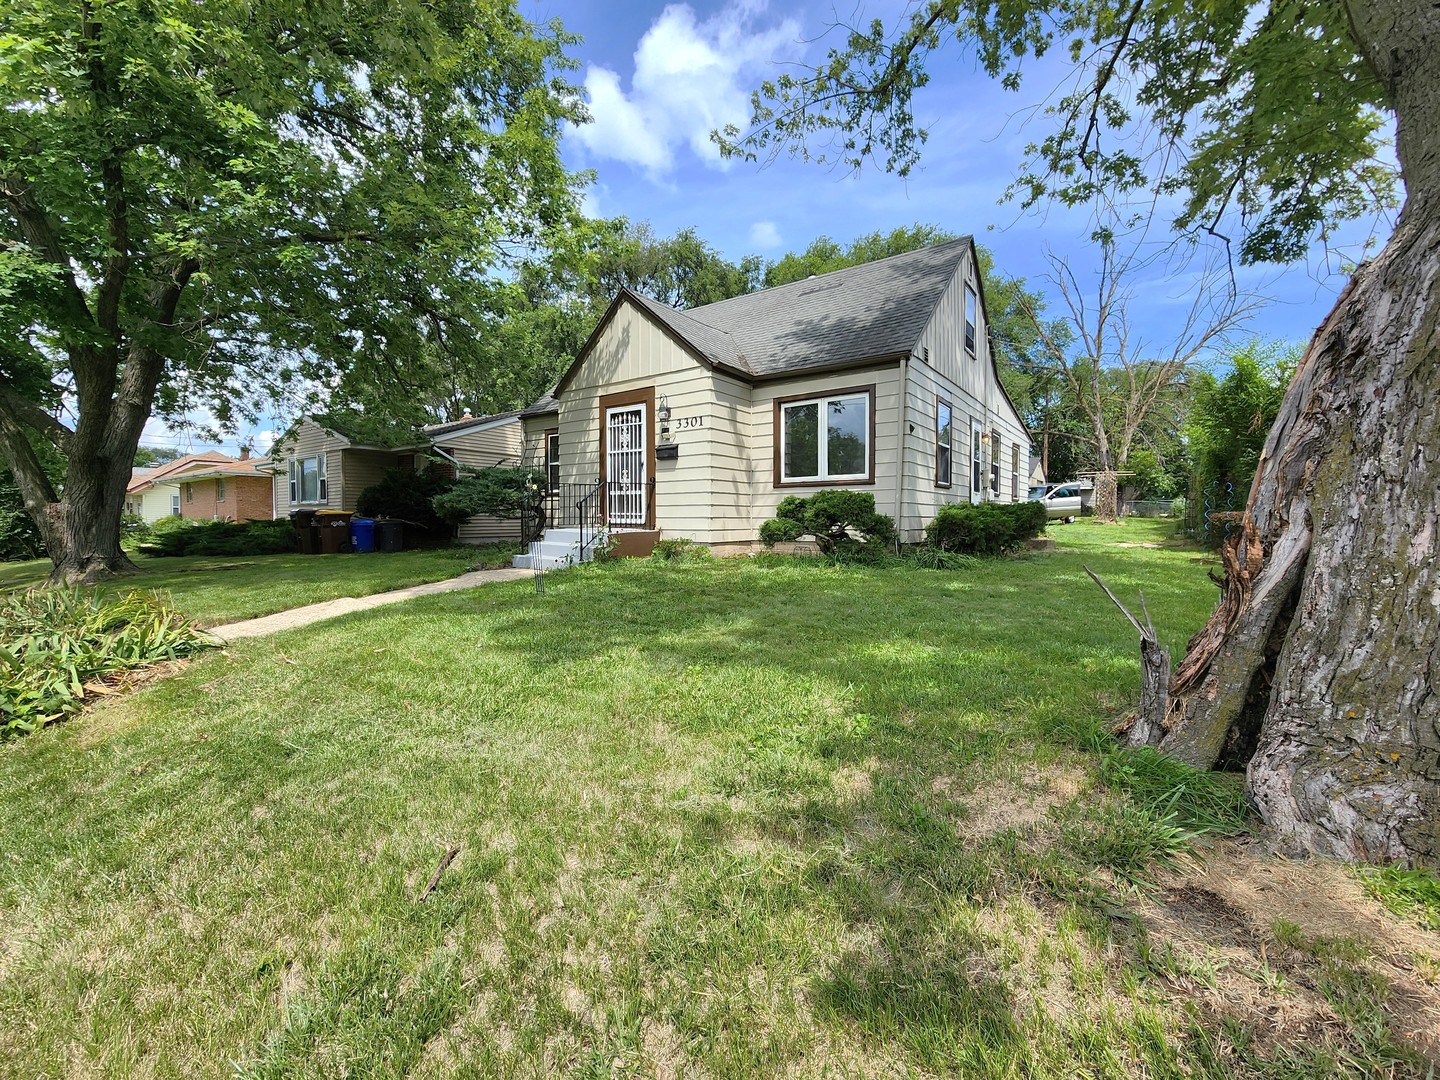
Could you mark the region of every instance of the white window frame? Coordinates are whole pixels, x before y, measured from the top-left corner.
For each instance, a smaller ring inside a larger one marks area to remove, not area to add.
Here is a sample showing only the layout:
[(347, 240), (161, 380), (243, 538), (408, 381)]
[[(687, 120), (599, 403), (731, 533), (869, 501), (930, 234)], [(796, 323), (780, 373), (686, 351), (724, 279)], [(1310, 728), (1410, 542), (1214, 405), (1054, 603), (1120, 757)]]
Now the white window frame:
[[(953, 484), (954, 462), (954, 411), (951, 401), (936, 396), (936, 463), (935, 482), (937, 487), (950, 488)], [(942, 457), (941, 452), (942, 448), (948, 451), (943, 472), (941, 468)]]
[(550, 491), (558, 491), (560, 486), (559, 482), (560, 468), (560, 438), (558, 430), (546, 432), (545, 439), (545, 461), (547, 484)]
[[(781, 400), (776, 403), (777, 430), (775, 434), (779, 449), (776, 471), (776, 487), (797, 486), (831, 483), (866, 484), (874, 482), (874, 449), (873, 440), (875, 393), (873, 386), (841, 390), (815, 396)], [(864, 469), (861, 473), (833, 474), (828, 472), (828, 414), (829, 407), (835, 402), (864, 401), (867, 411), (863, 428), (865, 442), (864, 455)], [(817, 407), (817, 475), (789, 476), (785, 472), (788, 455), (786, 414), (787, 410), (801, 408), (812, 405)]]
[[(318, 505), (328, 502), (328, 479), (327, 454), (322, 453), (290, 458), (288, 464), (290, 505)], [(305, 500), (301, 498), (304, 472), (304, 463), (312, 460), (317, 462), (317, 499)]]
[(964, 335), (965, 350), (973, 359), (977, 354), (978, 324), (978, 293), (968, 282), (965, 286)]
[(178, 492), (170, 496), (170, 515), (177, 517), (181, 516), (181, 497)]
[(972, 419), (971, 430), (971, 483), (972, 501), (983, 501), (983, 497), (985, 484), (983, 452), (984, 434), (982, 424), (977, 420)]
[(1017, 503), (1020, 499), (1020, 445), (1012, 443), (1011, 448), (1011, 501)]
[(999, 500), (1001, 489), (1001, 460), (1000, 456), (1002, 445), (1001, 438), (998, 432), (992, 432), (989, 437), (989, 445), (991, 488), (994, 498)]

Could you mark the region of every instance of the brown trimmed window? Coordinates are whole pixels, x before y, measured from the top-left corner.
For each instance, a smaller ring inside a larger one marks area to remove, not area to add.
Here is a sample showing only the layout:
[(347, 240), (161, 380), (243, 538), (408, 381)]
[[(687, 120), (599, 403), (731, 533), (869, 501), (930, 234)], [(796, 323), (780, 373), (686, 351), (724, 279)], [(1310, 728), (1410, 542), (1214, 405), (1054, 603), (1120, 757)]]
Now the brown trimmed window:
[(953, 410), (950, 402), (937, 397), (936, 444), (936, 466), (935, 483), (941, 487), (949, 487), (952, 483), (953, 461)]
[(828, 392), (820, 395), (775, 400), (776, 484), (868, 483), (873, 481), (874, 437), (874, 386)]

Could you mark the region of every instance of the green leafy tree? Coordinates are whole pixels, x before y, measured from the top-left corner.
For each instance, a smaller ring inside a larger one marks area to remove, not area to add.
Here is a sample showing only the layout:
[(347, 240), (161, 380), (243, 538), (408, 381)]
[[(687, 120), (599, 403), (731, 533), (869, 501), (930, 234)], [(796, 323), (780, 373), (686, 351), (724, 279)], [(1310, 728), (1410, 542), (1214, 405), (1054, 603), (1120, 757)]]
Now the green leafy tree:
[(1202, 767), (1226, 757), (1247, 761), (1247, 792), (1268, 823), (1290, 843), (1342, 857), (1440, 862), (1440, 695), (1427, 677), (1440, 644), (1440, 562), (1429, 555), (1440, 532), (1440, 457), (1419, 449), (1440, 445), (1440, 13), (1431, 0), (1232, 0), (1186, 5), (1157, 0), (997, 0), (974, 4), (936, 0), (854, 31), (817, 68), (769, 81), (756, 93), (753, 131), (721, 134), (727, 151), (754, 154), (783, 150), (909, 172), (925, 144), (913, 102), (946, 47), (956, 43), (1012, 89), (1031, 58), (1066, 48), (1075, 71), (1055, 97), (1014, 189), (1025, 204), (1049, 198), (1087, 206), (1099, 192), (1146, 192), (1166, 199), (1181, 233), (1226, 236), (1242, 262), (1290, 262), (1341, 225), (1395, 205), (1396, 175), (1383, 148), (1391, 122), (1405, 201), (1393, 234), (1377, 257), (1361, 266), (1306, 350), (1266, 440), (1243, 522), (1222, 551), (1226, 570), (1221, 601), (1174, 671), (1166, 724), (1136, 723), (1129, 737)]
[(1195, 465), (1196, 479), (1202, 488), (1211, 481), (1233, 484), (1238, 493), (1248, 490), (1254, 479), (1267, 434), (1273, 424), (1300, 357), (1300, 349), (1281, 343), (1251, 340), (1227, 358), (1230, 370), (1220, 378), (1206, 371), (1196, 377), (1186, 430)]
[[(16, 0), (0, 18), (0, 367), (0, 447), (55, 563), (55, 578), (86, 579), (131, 568), (118, 543), (124, 489), (145, 419), (207, 407), (223, 428), (256, 409), (261, 398), (396, 368), (422, 346), (445, 352), (482, 336), (488, 322), (482, 284), (514, 261), (561, 242), (576, 220), (577, 177), (566, 171), (556, 150), (561, 123), (585, 119), (578, 95), (563, 79), (569, 38), (557, 24), (535, 27), (507, 0), (361, 5), (348, 0), (320, 0), (300, 13), (291, 5), (107, 0), (70, 7), (41, 0)], [(29, 443), (38, 437), (68, 462), (62, 485), (50, 482)]]
[(638, 292), (671, 307), (686, 309), (724, 300), (753, 291), (760, 282), (761, 261), (750, 255), (737, 264), (729, 262), (701, 238), (693, 228), (685, 229), (668, 238), (658, 238), (647, 223), (632, 224), (621, 219), (612, 224), (616, 231), (611, 243), (603, 247), (592, 266), (587, 286), (593, 306), (601, 311), (622, 288)]

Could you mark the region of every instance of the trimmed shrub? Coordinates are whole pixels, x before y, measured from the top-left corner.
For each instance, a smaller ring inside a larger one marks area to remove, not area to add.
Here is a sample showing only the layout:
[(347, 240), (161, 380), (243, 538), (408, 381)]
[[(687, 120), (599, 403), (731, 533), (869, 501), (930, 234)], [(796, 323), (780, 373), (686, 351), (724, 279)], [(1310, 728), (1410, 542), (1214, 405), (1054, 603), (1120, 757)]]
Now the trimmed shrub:
[(387, 471), (379, 482), (361, 491), (356, 503), (357, 512), (364, 517), (398, 519), (410, 527), (407, 531), (407, 546), (412, 540), (422, 543), (448, 543), (452, 534), (452, 522), (436, 508), (436, 500), (453, 490), (458, 482), (437, 465), (431, 464), (417, 472), (397, 469)]
[(0, 597), (0, 739), (31, 732), (82, 708), (88, 693), (94, 693), (95, 681), (113, 673), (186, 657), (212, 644), (213, 640), (160, 600), (138, 592), (105, 600), (99, 593), (72, 589), (36, 589)]
[(160, 531), (158, 525), (152, 529), (152, 539), (141, 544), (139, 549), (142, 553), (158, 557), (205, 556), (254, 556), (278, 554), (297, 550), (297, 537), (289, 521), (282, 519), (273, 521), (255, 521), (244, 523), (222, 522), (193, 522), (180, 526), (167, 526), (166, 531)]
[(824, 554), (833, 556), (844, 544), (849, 557), (846, 561), (857, 561), (856, 546), (872, 548), (871, 554), (880, 549), (888, 550), (894, 543), (897, 535), (893, 519), (876, 511), (873, 493), (838, 489), (819, 492), (808, 498), (788, 496), (777, 505), (776, 517), (762, 524), (758, 536), (767, 546), (811, 536)]
[(522, 538), (538, 537), (545, 527), (545, 499), (547, 478), (545, 469), (529, 467), (496, 466), (468, 471), (433, 500), (433, 512), (441, 519), (451, 525), (458, 525), (474, 515), (487, 515), (506, 520), (520, 519)]
[(1047, 518), (1045, 505), (1028, 501), (1016, 503), (953, 504), (943, 507), (926, 529), (927, 542), (939, 551), (984, 556), (998, 556), (1017, 549), (1044, 532)]

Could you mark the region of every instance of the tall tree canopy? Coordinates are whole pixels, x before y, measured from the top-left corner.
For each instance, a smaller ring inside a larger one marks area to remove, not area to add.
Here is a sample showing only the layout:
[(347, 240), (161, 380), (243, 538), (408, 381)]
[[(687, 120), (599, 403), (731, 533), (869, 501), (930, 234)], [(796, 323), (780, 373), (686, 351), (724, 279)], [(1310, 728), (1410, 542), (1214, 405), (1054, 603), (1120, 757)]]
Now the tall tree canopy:
[(1288, 261), (1342, 224), (1392, 200), (1395, 180), (1380, 151), (1391, 119), (1405, 202), (1394, 233), (1376, 259), (1361, 266), (1305, 352), (1262, 452), (1243, 521), (1223, 550), (1226, 572), (1220, 604), (1176, 668), (1165, 722), (1137, 724), (1131, 734), (1198, 765), (1246, 760), (1248, 792), (1267, 821), (1287, 843), (1343, 857), (1440, 862), (1440, 563), (1434, 556), (1440, 528), (1440, 258), (1440, 7), (1429, 0), (1235, 0), (1185, 5), (1162, 0), (930, 0), (891, 26), (878, 22), (856, 32), (816, 70), (767, 83), (755, 97), (754, 131), (721, 135), (727, 151), (755, 154), (787, 147), (857, 165), (875, 159), (903, 174), (917, 161), (925, 139), (913, 103), (942, 47), (957, 43), (1013, 88), (1029, 58), (1067, 47), (1074, 68), (1017, 180), (1021, 199), (1088, 203), (1099, 190), (1142, 189), (1178, 202), (1177, 229), (1228, 236), (1243, 261)]
[[(477, 285), (514, 257), (533, 254), (569, 235), (578, 182), (556, 152), (560, 124), (585, 118), (577, 94), (562, 78), (568, 37), (558, 25), (532, 26), (509, 0), (464, 0), (438, 5), (406, 0), (380, 6), (325, 0), (298, 9), (267, 1), (193, 4), (172, 0), (16, 0), (0, 17), (0, 327), (0, 447), (62, 577), (82, 579), (129, 566), (118, 546), (119, 512), (138, 437), (147, 417), (207, 406), (223, 425), (260, 394), (300, 382), (329, 387), (347, 369), (391, 364), (420, 338), (437, 351), (480, 338), (485, 325)], [(51, 484), (30, 444), (38, 436), (68, 462), (62, 485)]]

